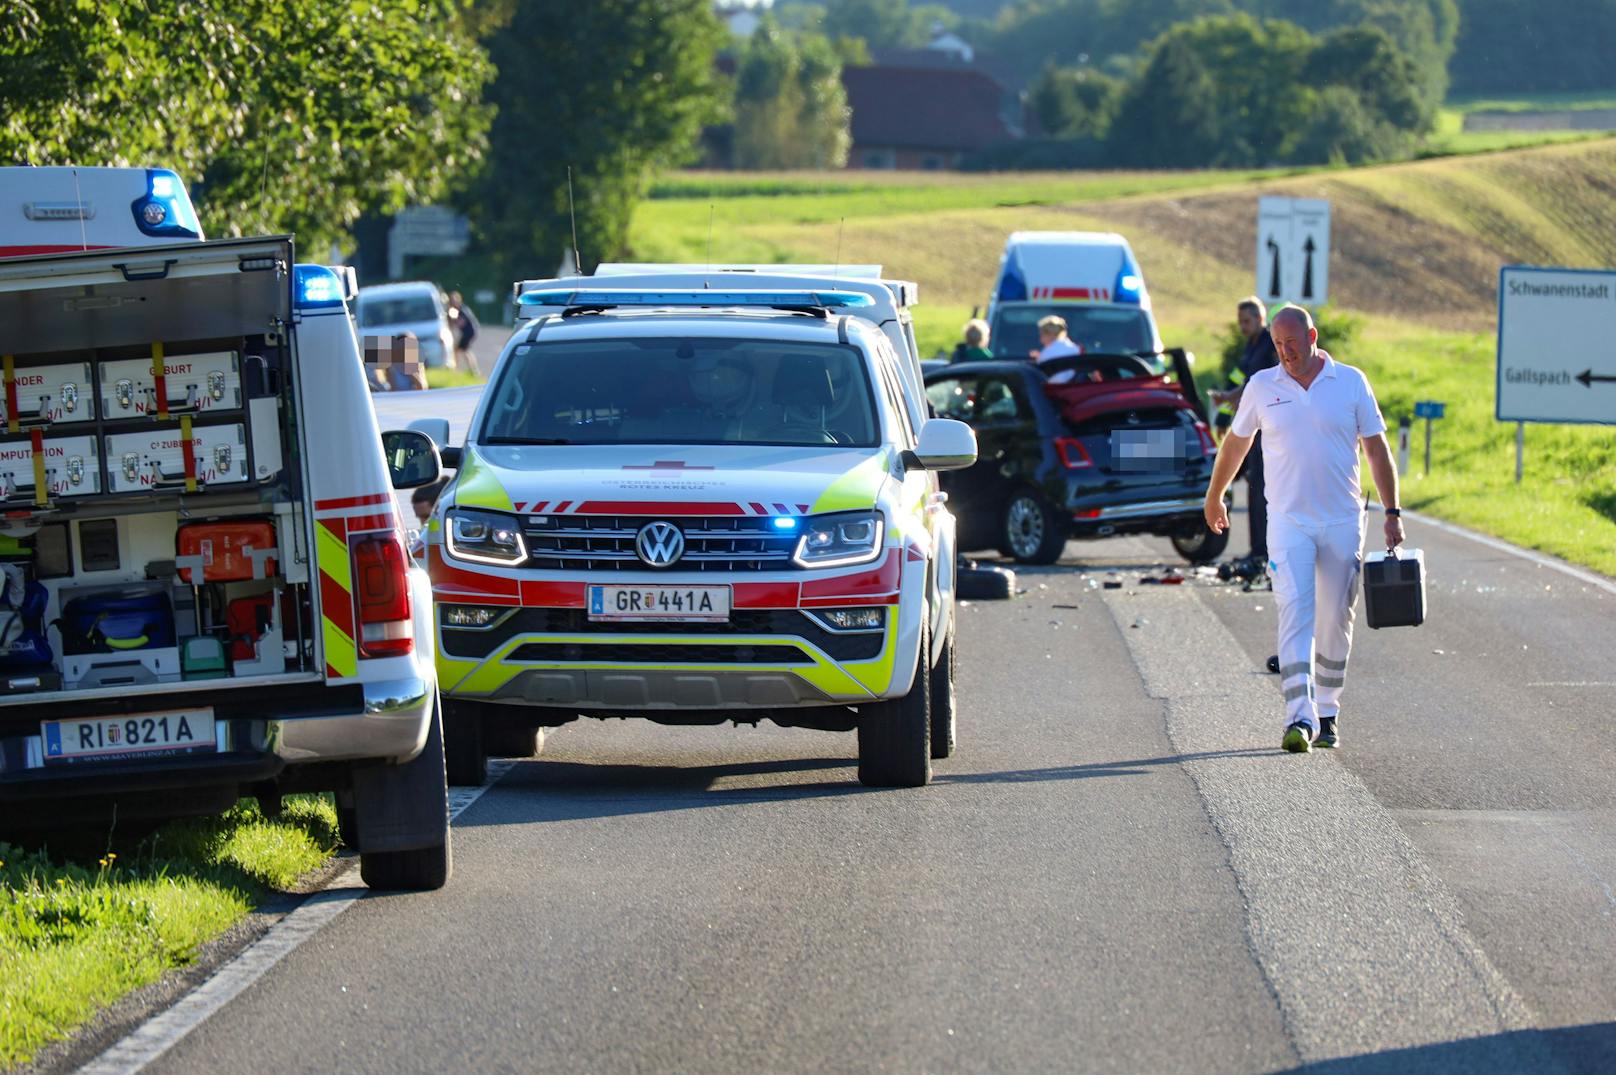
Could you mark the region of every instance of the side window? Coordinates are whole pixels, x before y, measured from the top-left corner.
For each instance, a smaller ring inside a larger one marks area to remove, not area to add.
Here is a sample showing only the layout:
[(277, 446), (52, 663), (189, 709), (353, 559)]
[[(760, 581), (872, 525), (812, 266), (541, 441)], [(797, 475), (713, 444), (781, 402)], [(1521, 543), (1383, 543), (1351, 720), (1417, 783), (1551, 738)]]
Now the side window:
[(1001, 377), (985, 377), (980, 380), (977, 390), (977, 422), (984, 425), (1001, 425), (1017, 423), (1025, 417), (1027, 412), (1019, 397), (1020, 393), (1009, 379)]
[(894, 368), (889, 353), (883, 353), (878, 364), (881, 383), (889, 407), (892, 411), (899, 427), (899, 433), (906, 446), (912, 446), (916, 443), (915, 434), (908, 412), (904, 404), (903, 393), (897, 372)]
[(975, 378), (963, 377), (938, 379), (927, 386), (927, 396), (938, 417), (954, 419), (974, 424), (978, 411), (978, 401)]

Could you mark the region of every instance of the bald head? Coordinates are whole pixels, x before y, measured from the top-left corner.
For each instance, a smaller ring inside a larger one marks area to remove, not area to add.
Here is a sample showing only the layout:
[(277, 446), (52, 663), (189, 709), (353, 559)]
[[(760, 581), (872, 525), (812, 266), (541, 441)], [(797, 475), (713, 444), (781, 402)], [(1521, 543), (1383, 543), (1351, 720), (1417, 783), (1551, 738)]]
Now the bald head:
[(1274, 313), (1270, 323), (1276, 326), (1280, 324), (1282, 319), (1286, 321), (1298, 331), (1304, 334), (1314, 331), (1315, 326), (1310, 314), (1305, 308), (1294, 304), (1287, 304)]
[(1317, 332), (1307, 311), (1299, 306), (1288, 305), (1275, 312), (1270, 325), (1270, 332), (1280, 363), (1291, 376), (1305, 386), (1322, 366), (1322, 359), (1316, 350)]

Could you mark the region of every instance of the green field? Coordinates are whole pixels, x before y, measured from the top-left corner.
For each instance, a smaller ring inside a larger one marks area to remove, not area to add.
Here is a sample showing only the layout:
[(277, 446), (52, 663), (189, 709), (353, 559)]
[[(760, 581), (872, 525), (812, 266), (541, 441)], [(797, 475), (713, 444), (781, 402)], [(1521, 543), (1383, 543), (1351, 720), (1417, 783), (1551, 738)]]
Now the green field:
[(67, 861), (0, 842), (0, 1067), (26, 1063), (46, 1044), (68, 1035), (103, 1006), (193, 960), (199, 948), (225, 931), (272, 893), (292, 888), (303, 875), (325, 863), (337, 845), (335, 810), (326, 796), (289, 797), (281, 818), (267, 821), (249, 801), (221, 817), (171, 823), (124, 852), (109, 851)]
[(1616, 575), (1616, 437), (1603, 427), (1532, 426), (1527, 429), (1526, 482), (1513, 484), (1514, 426), (1493, 421), (1495, 287), (1501, 263), (1616, 266), (1616, 232), (1607, 223), (1616, 194), (1616, 139), (1606, 136), (1575, 144), (1361, 169), (1274, 174), (1220, 172), (985, 176), (838, 173), (830, 176), (682, 174), (661, 181), (634, 219), (634, 256), (643, 260), (706, 261), (710, 212), (712, 261), (880, 263), (893, 276), (920, 282), (917, 336), (924, 357), (950, 351), (973, 308), (985, 305), (1005, 236), (1016, 229), (1119, 230), (1129, 237), (1141, 259), (1167, 339), (1199, 353), (1201, 377), (1209, 376), (1235, 300), (1251, 289), (1256, 196), (1269, 192), (1331, 198), (1335, 253), (1331, 288), (1335, 303), (1363, 318), (1364, 328), (1346, 359), (1367, 369), (1393, 426), (1416, 398), (1448, 401), (1448, 416), (1438, 427), (1431, 477), (1409, 476), (1403, 496), (1410, 506)]

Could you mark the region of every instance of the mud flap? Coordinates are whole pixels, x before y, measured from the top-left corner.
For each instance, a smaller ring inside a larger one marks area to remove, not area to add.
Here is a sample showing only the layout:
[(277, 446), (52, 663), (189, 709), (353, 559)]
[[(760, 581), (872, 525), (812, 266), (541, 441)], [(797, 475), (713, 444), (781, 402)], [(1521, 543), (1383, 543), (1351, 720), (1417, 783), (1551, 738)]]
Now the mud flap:
[(420, 755), (405, 765), (377, 765), (355, 769), (351, 780), (358, 846), (366, 853), (405, 851), (442, 846), (447, 841), (448, 803), (444, 753), (441, 703), (434, 699), (431, 728)]

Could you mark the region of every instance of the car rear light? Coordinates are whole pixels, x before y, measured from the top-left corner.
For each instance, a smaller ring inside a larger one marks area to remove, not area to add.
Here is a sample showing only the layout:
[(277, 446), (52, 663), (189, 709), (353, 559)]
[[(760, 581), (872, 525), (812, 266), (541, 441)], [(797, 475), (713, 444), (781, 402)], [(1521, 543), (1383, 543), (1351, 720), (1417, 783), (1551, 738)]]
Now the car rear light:
[(1073, 513), (1074, 518), (1087, 520), (1100, 518), (1103, 510), (1099, 508), (1094, 508), (1077, 511)]
[(413, 620), (411, 612), (406, 555), (396, 533), (365, 535), (354, 539), (352, 546), (353, 586), (358, 628), (356, 640), (359, 656), (370, 658), (403, 656), (413, 652)]
[(1217, 456), (1218, 449), (1211, 436), (1205, 421), (1197, 420), (1194, 425), (1201, 441), (1204, 454), (1209, 457)]
[(1064, 465), (1068, 469), (1088, 468), (1093, 466), (1092, 460), (1080, 441), (1075, 438), (1056, 438), (1054, 443)]

